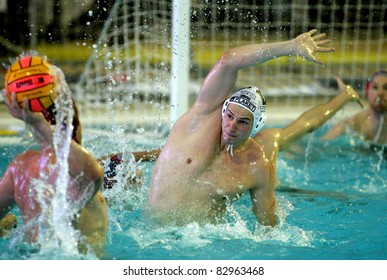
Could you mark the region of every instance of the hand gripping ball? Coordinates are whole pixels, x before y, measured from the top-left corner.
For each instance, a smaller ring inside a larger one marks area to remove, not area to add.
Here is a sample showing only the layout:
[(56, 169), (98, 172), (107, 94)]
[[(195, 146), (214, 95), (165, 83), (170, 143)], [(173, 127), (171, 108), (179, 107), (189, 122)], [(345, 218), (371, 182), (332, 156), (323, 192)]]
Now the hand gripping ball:
[(5, 79), (5, 88), (7, 91), (9, 99), (11, 100), (11, 93), (15, 93), (17, 101), (22, 108), (23, 104), (23, 98), (26, 97), (29, 101), (30, 110), (36, 112), (40, 112), (48, 108), (53, 104), (57, 94), (56, 89), (56, 83), (53, 75), (54, 71), (52, 65), (42, 58), (38, 56), (25, 56), (18, 60), (9, 67)]

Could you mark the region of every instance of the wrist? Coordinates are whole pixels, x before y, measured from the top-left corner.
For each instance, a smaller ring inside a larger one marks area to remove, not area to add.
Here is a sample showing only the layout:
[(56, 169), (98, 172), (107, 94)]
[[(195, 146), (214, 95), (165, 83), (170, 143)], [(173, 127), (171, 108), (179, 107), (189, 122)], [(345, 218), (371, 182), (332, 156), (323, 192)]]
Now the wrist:
[(296, 41), (296, 39), (293, 39), (286, 42), (287, 43), (288, 55), (299, 55), (298, 49), (298, 45)]

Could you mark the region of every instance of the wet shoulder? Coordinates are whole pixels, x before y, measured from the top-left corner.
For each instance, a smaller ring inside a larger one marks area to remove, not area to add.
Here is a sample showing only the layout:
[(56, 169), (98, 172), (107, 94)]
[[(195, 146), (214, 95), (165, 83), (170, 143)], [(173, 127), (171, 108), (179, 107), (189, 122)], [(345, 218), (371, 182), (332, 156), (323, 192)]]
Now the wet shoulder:
[(23, 152), (14, 158), (13, 163), (15, 163), (19, 164), (25, 161), (34, 159), (40, 155), (40, 151), (36, 150), (28, 150)]
[(219, 133), (221, 129), (221, 115), (220, 111), (216, 112), (207, 113), (201, 109), (199, 105), (196, 105), (181, 117), (175, 124), (171, 132), (181, 134), (181, 133), (186, 134), (190, 136), (196, 133), (202, 134), (207, 133), (215, 132), (213, 133)]

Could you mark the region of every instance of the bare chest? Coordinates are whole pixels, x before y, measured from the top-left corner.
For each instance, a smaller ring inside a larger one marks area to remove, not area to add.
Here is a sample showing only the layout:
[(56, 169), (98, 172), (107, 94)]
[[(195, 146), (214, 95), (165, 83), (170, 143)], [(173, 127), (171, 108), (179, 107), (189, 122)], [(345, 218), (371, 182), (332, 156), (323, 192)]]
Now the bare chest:
[(201, 200), (223, 200), (225, 196), (230, 197), (236, 196), (242, 193), (251, 187), (253, 183), (250, 174), (249, 168), (243, 163), (234, 162), (231, 160), (226, 158), (222, 155), (217, 155), (215, 156), (207, 153), (206, 158), (202, 153), (186, 155), (181, 161), (183, 161), (174, 168), (180, 168), (175, 174), (173, 183), (177, 186), (179, 192), (184, 196), (195, 197)]

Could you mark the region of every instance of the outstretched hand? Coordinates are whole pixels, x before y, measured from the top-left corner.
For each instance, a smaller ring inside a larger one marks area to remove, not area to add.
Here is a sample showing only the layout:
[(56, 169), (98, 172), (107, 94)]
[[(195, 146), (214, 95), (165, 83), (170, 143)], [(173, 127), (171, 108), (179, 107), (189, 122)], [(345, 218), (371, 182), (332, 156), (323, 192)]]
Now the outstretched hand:
[(345, 94), (350, 98), (354, 100), (363, 108), (363, 104), (361, 103), (360, 98), (358, 94), (350, 85), (346, 85), (342, 80), (341, 78), (337, 77), (335, 77), (336, 80), (339, 88), (340, 90), (340, 94)]
[(313, 36), (311, 36), (317, 32), (316, 28), (310, 31), (302, 34), (296, 37), (293, 41), (296, 45), (296, 54), (301, 56), (308, 61), (320, 64), (324, 62), (316, 58), (314, 54), (317, 52), (333, 52), (335, 49), (332, 47), (321, 47), (331, 42), (331, 39), (322, 39), (327, 35), (324, 33)]
[(45, 121), (44, 116), (40, 113), (32, 112), (29, 107), (28, 99), (26, 98), (23, 99), (23, 107), (20, 107), (20, 106), (16, 99), (16, 95), (15, 93), (11, 93), (11, 100), (9, 100), (8, 96), (7, 91), (3, 89), (3, 93), (4, 101), (6, 105), (8, 108), (9, 112), (12, 116), (25, 122), (29, 124), (33, 124), (38, 122)]

